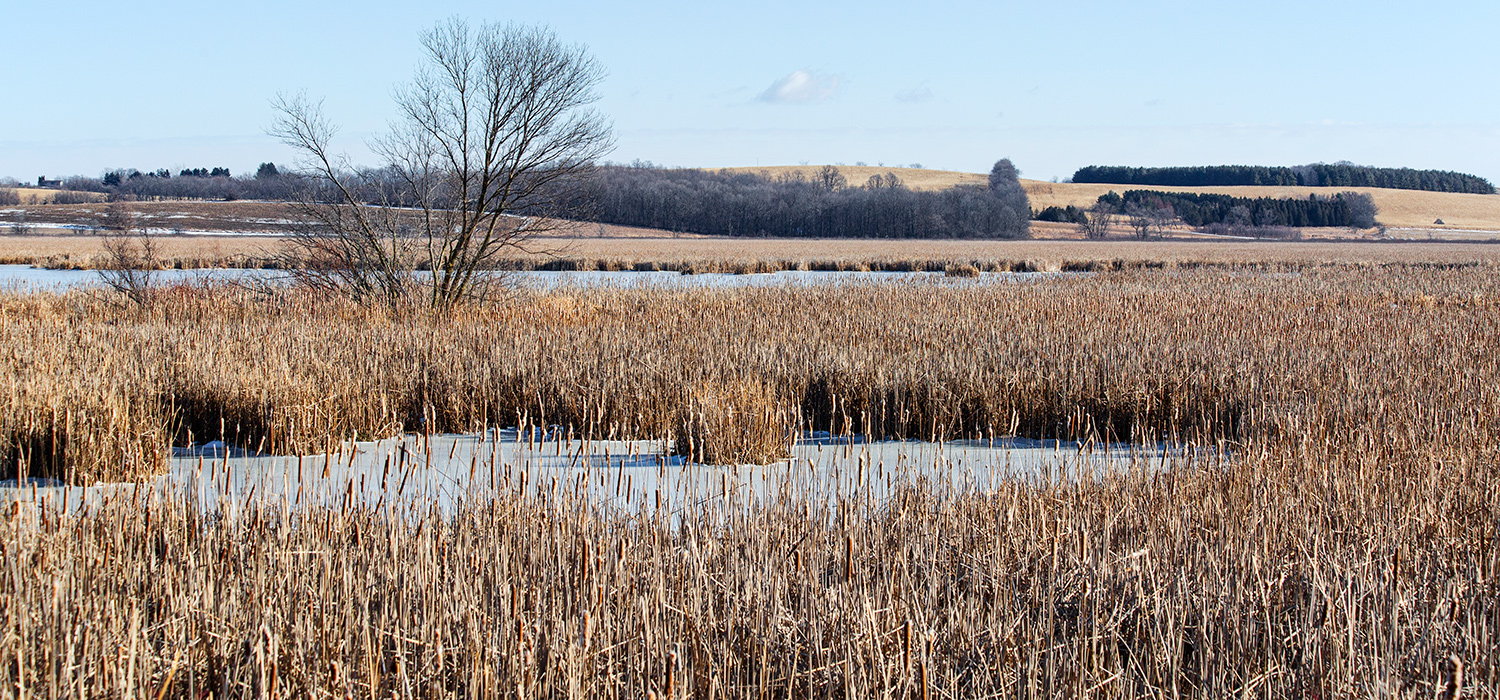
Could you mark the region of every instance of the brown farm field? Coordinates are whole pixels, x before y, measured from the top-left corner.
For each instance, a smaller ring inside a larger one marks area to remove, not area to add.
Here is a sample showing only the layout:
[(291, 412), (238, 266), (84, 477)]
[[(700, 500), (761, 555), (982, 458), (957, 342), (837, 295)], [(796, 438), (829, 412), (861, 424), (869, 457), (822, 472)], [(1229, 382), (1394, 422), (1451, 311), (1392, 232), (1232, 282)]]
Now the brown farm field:
[[(283, 202), (257, 201), (144, 201), (130, 203), (129, 207), (139, 225), (157, 233), (188, 232), (196, 234), (236, 233), (285, 234), (293, 231), (295, 214), (291, 205)], [(39, 229), (61, 230), (96, 225), (106, 216), (106, 205), (102, 202), (85, 204), (6, 207), (0, 214), (0, 226), (7, 227), (15, 221), (17, 213), (23, 213), (28, 224)], [(671, 235), (660, 231), (633, 227), (577, 222), (565, 227), (557, 233), (571, 237), (633, 237)]]
[(95, 201), (102, 201), (105, 197), (99, 193), (63, 190), (21, 187), (22, 188), (5, 188), (15, 193), (21, 205), (43, 205), (52, 203), (60, 193), (75, 198), (84, 198)]
[[(1191, 239), (1141, 241), (1122, 238), (1103, 241), (1059, 240), (978, 241), (829, 239), (737, 239), (702, 237), (592, 237), (552, 238), (539, 241), (546, 252), (517, 256), (507, 264), (522, 269), (629, 270), (684, 270), (700, 272), (767, 272), (781, 270), (941, 270), (952, 264), (971, 264), (982, 270), (1088, 270), (1159, 266), (1194, 267), (1292, 269), (1330, 265), (1500, 265), (1500, 245), (1468, 242), (1351, 242), (1317, 241), (1288, 242)], [(272, 265), (284, 242), (277, 236), (196, 235), (158, 237), (161, 262), (166, 267), (258, 267)], [(0, 236), (0, 263), (86, 269), (102, 266), (104, 259), (103, 237), (88, 235)]]
[[(1390, 241), (1375, 241), (1376, 231), (1353, 232), (1343, 229), (1304, 229), (1302, 243), (1242, 241), (1201, 236), (1183, 228), (1169, 232), (1169, 241), (1132, 241), (1121, 223), (1110, 241), (1084, 241), (1072, 225), (1033, 221), (1031, 241), (996, 240), (728, 239), (595, 223), (574, 223), (538, 242), (541, 253), (518, 256), (508, 264), (521, 268), (600, 269), (685, 269), (697, 271), (763, 271), (785, 269), (941, 269), (948, 263), (970, 263), (982, 269), (1085, 269), (1136, 264), (1300, 266), (1315, 263), (1458, 263), (1494, 261), (1500, 249), (1483, 245), (1500, 237), (1500, 196), (1365, 189), (1376, 201)], [(266, 266), (281, 251), (279, 235), (292, 232), (294, 214), (286, 203), (254, 201), (173, 201), (130, 203), (139, 223), (159, 236), (162, 264), (172, 267)], [(99, 225), (105, 215), (104, 203), (11, 206), (0, 209), (0, 246), (0, 262), (67, 268), (88, 268), (102, 265), (102, 240), (79, 230)], [(926, 189), (984, 183), (984, 174), (922, 169), (838, 166), (852, 184), (877, 173), (892, 172), (913, 188)], [(1054, 183), (1023, 179), (1034, 209), (1069, 205), (1087, 207), (1102, 193), (1126, 189), (1117, 185)], [(1331, 193), (1331, 189), (1284, 187), (1162, 188), (1166, 190), (1210, 192), (1250, 197), (1297, 197)], [(809, 176), (821, 165), (731, 169), (778, 177), (795, 171)], [(25, 196), (50, 194), (54, 190), (19, 190)]]

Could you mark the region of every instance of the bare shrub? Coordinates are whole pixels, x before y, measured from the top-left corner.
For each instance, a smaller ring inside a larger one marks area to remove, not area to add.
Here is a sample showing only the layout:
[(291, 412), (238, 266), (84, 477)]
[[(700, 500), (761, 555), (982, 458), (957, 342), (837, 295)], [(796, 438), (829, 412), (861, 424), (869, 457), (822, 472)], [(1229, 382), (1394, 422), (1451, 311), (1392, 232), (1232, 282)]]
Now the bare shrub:
[(69, 191), (65, 190), (52, 193), (50, 200), (50, 204), (63, 205), (82, 204), (94, 202), (96, 199), (95, 195), (85, 192)]
[(106, 285), (138, 305), (146, 303), (153, 292), (153, 277), (160, 263), (155, 238), (148, 229), (139, 225), (136, 215), (124, 201), (114, 201), (107, 206), (100, 230), (105, 259), (96, 272)]
[(12, 214), (9, 230), (12, 235), (23, 236), (34, 234), (35, 230), (28, 218), (27, 213), (23, 210)]
[(1350, 210), (1350, 228), (1357, 229), (1375, 228), (1378, 224), (1376, 217), (1379, 212), (1373, 198), (1370, 194), (1353, 191), (1345, 191), (1336, 196), (1346, 202)]

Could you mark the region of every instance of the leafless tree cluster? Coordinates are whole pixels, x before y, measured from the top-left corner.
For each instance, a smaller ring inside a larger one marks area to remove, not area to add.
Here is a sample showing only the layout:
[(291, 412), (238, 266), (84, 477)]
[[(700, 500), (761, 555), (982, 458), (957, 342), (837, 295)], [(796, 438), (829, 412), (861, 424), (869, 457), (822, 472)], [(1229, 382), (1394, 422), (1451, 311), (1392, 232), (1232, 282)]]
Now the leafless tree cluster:
[(1087, 239), (1096, 240), (1101, 240), (1107, 237), (1110, 229), (1114, 222), (1117, 211), (1116, 207), (1108, 201), (1096, 201), (1089, 209), (1083, 221), (1078, 224), (1078, 229)]
[(1127, 222), (1136, 237), (1143, 240), (1155, 237), (1159, 238), (1165, 235), (1166, 228), (1174, 223), (1177, 219), (1176, 213), (1171, 205), (1167, 203), (1150, 203), (1144, 204), (1132, 202), (1126, 205), (1125, 214)]
[(157, 245), (154, 237), (147, 228), (140, 226), (134, 213), (126, 202), (114, 201), (109, 204), (99, 228), (106, 259), (105, 265), (98, 270), (99, 276), (106, 285), (137, 304), (145, 303), (151, 294), (155, 269), (158, 265)]
[(18, 210), (12, 214), (11, 222), (9, 228), (9, 232), (13, 235), (21, 236), (34, 234), (34, 228), (31, 224), (24, 210)]
[(396, 92), (400, 116), (391, 133), (371, 145), (384, 162), (380, 169), (356, 169), (330, 147), (335, 130), (317, 105), (300, 96), (278, 98), (275, 105), (282, 115), (270, 132), (305, 155), (304, 172), (316, 186), (298, 201), (305, 225), (294, 237), (301, 281), (314, 287), (340, 291), (360, 299), (400, 307), (421, 299), (436, 308), (488, 293), (487, 271), (503, 253), (530, 250), (537, 236), (585, 213), (587, 180), (597, 160), (612, 147), (611, 127), (591, 106), (605, 71), (583, 47), (563, 45), (547, 28), (485, 25), (475, 30), (455, 18), (424, 34), (425, 59), (411, 83)]
[(824, 165), (817, 173), (814, 178), (817, 183), (825, 189), (831, 191), (841, 189), (847, 186), (847, 179), (840, 171), (837, 167), (830, 165)]
[(993, 186), (965, 185), (938, 190), (916, 190), (906, 187), (894, 173), (877, 173), (861, 184), (850, 184), (835, 166), (824, 167), (808, 176), (797, 171), (773, 176), (748, 172), (653, 168), (649, 164), (601, 167), (597, 179), (597, 220), (604, 223), (719, 236), (811, 238), (1019, 238), (1029, 235), (1030, 203), (1009, 161), (1000, 161), (998, 177), (992, 177)]

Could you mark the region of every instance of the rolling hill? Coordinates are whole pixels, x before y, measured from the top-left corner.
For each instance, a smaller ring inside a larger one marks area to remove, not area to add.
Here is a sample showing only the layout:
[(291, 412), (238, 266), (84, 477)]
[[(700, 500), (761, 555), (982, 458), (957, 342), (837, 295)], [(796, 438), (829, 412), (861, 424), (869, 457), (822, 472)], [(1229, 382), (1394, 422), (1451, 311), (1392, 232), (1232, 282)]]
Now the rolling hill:
[[(1369, 193), (1378, 205), (1380, 222), (1392, 228), (1444, 231), (1482, 230), (1500, 232), (1500, 195), (1483, 195), (1372, 188), (1320, 188), (1285, 186), (1181, 187), (1059, 183), (1022, 179), (1033, 209), (1070, 205), (1087, 208), (1101, 195), (1113, 190), (1140, 189), (1227, 194), (1242, 197), (1306, 198), (1311, 194), (1327, 195), (1340, 191), (1350, 190)], [(865, 166), (836, 166), (852, 186), (862, 184), (872, 175), (892, 172), (912, 189), (938, 189), (966, 184), (985, 184), (987, 174), (924, 169)], [(809, 178), (823, 165), (725, 168), (732, 172), (748, 172), (773, 177), (798, 172)]]

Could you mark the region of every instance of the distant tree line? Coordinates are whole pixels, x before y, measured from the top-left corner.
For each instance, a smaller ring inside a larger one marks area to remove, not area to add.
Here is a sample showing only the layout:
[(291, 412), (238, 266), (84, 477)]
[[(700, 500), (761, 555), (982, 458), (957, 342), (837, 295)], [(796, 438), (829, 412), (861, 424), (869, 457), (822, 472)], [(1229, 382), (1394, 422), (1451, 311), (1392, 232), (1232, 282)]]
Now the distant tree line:
[(993, 168), (988, 185), (960, 186), (931, 192), (908, 189), (895, 174), (874, 175), (863, 184), (850, 184), (837, 168), (829, 165), (809, 178), (798, 172), (772, 178), (741, 172), (657, 168), (647, 163), (599, 168), (594, 183), (598, 222), (722, 236), (838, 238), (1015, 238), (1029, 235), (1030, 207), (1016, 170), (1008, 160), (1001, 160)]
[(1377, 208), (1369, 195), (1356, 192), (1343, 192), (1328, 196), (1311, 195), (1308, 199), (1245, 198), (1219, 194), (1206, 194), (1141, 190), (1127, 190), (1123, 195), (1111, 192), (1098, 198), (1100, 203), (1120, 212), (1165, 212), (1191, 226), (1204, 227), (1216, 224), (1264, 227), (1340, 227), (1369, 228), (1376, 225)]
[(1259, 166), (1205, 166), (1150, 168), (1122, 166), (1087, 166), (1075, 171), (1071, 181), (1078, 183), (1195, 187), (1212, 186), (1295, 186), (1318, 187), (1364, 187), (1485, 194), (1495, 194), (1495, 189), (1489, 181), (1477, 176), (1450, 171), (1371, 167), (1342, 162), (1333, 164), (1318, 163), (1293, 167)]
[(253, 177), (233, 177), (229, 169), (224, 167), (181, 169), (176, 177), (166, 168), (145, 172), (132, 168), (110, 170), (98, 178), (74, 177), (65, 179), (62, 184), (65, 189), (96, 192), (135, 199), (185, 199), (230, 200), (245, 199), (290, 200), (297, 189), (305, 184), (300, 177), (283, 173), (272, 163), (262, 163)]

